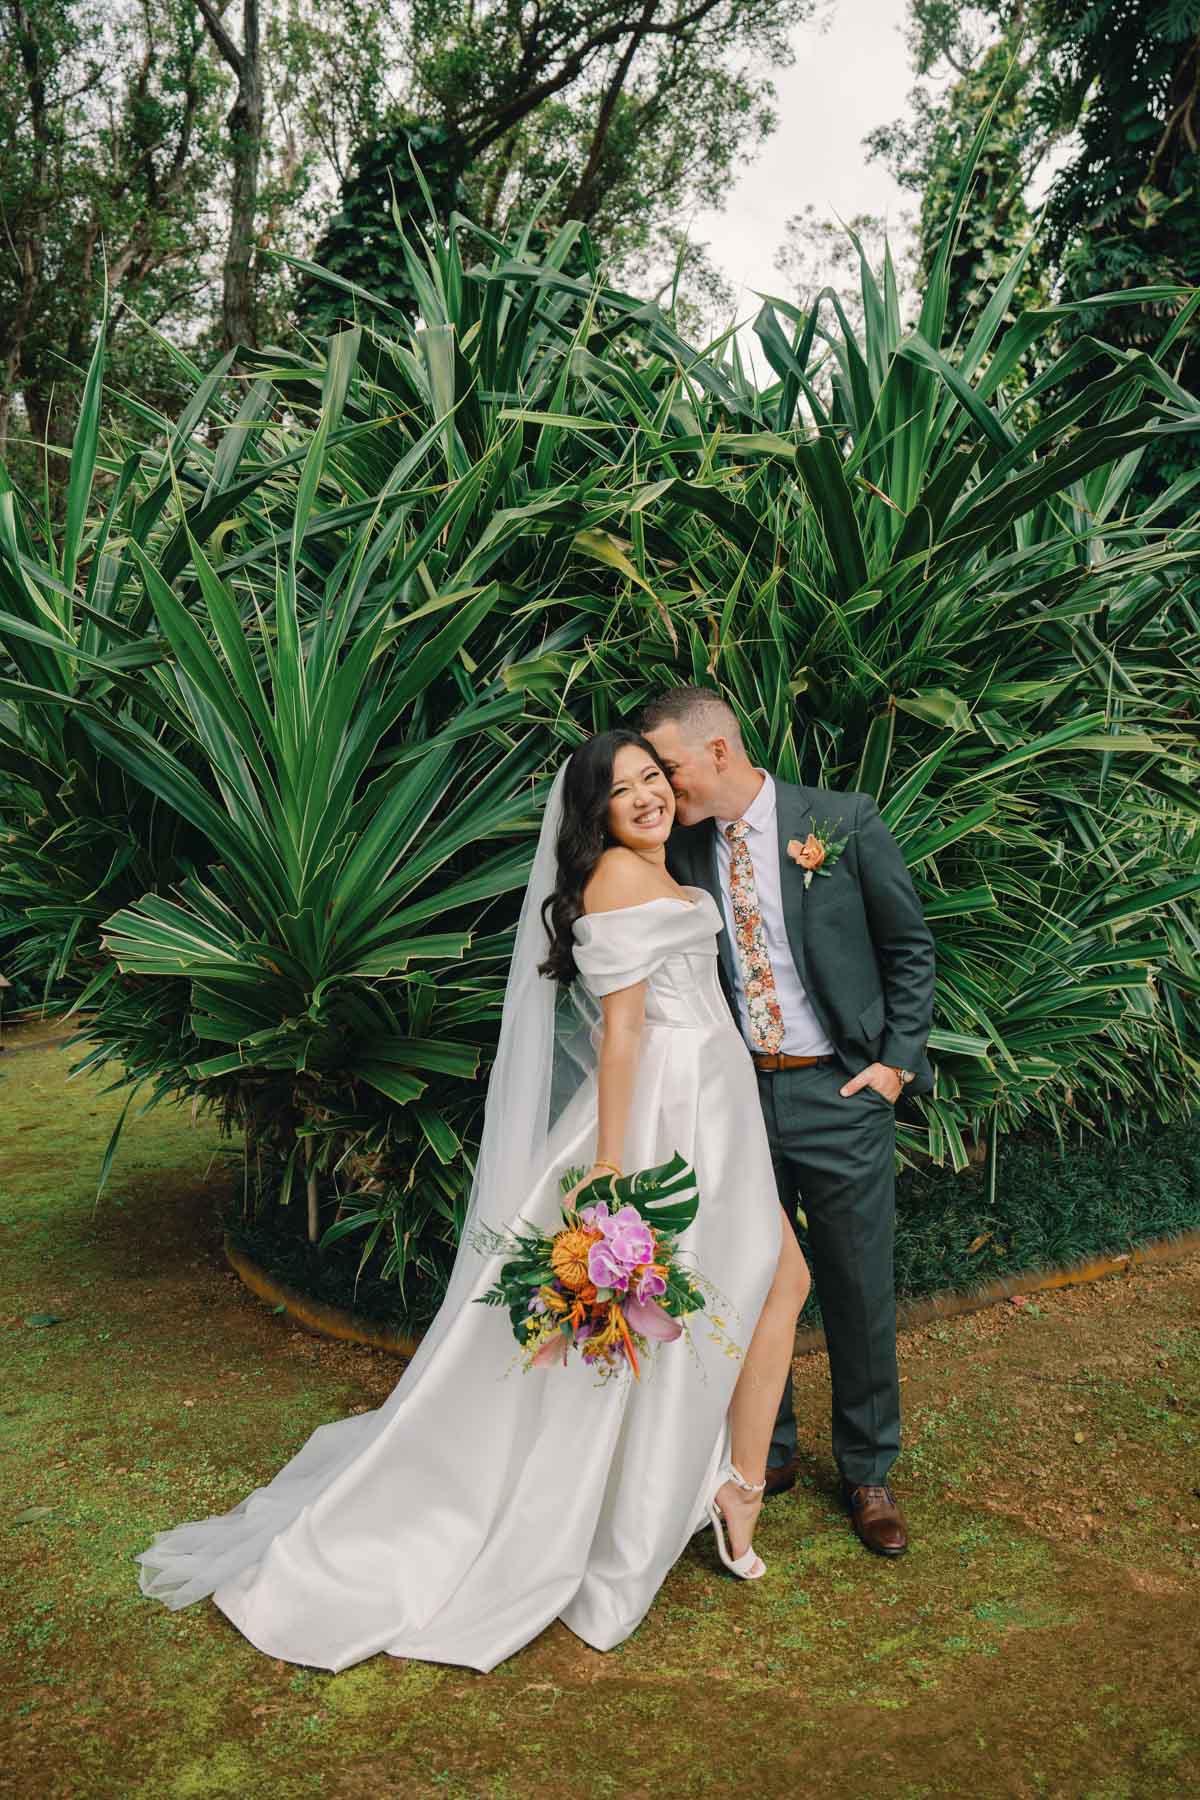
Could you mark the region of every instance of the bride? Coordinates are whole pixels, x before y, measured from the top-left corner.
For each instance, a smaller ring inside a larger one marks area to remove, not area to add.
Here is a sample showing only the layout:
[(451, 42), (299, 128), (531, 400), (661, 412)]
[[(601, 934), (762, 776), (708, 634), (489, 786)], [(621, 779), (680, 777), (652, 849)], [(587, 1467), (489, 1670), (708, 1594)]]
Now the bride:
[[(227, 1513), (162, 1531), (138, 1557), (140, 1588), (175, 1610), (207, 1596), (260, 1651), (290, 1661), (338, 1671), (375, 1653), (491, 1669), (558, 1618), (594, 1649), (609, 1650), (635, 1630), (692, 1534), (711, 1521), (722, 1561), (743, 1579), (766, 1573), (752, 1546), (770, 1441), (809, 1271), (778, 1200), (750, 1055), (721, 994), (716, 967), (720, 910), (707, 892), (674, 884), (664, 855), (676, 808), (670, 782), (650, 743), (625, 729), (583, 742), (554, 780), (520, 917), (468, 1216), (444, 1303), (388, 1400), (376, 1410), (323, 1424), (274, 1478)], [(641, 1375), (601, 1382), (578, 1356), (562, 1367), (522, 1372), (505, 1311), (473, 1303), (495, 1282), (501, 1257), (478, 1247), (520, 1220), (546, 1231), (560, 1227), (561, 1171), (591, 1164), (587, 1178), (666, 1162), (677, 1150), (695, 1166), (701, 1206), (680, 1247), (719, 1292), (719, 1326), (701, 1311), (683, 1340), (659, 1346)]]

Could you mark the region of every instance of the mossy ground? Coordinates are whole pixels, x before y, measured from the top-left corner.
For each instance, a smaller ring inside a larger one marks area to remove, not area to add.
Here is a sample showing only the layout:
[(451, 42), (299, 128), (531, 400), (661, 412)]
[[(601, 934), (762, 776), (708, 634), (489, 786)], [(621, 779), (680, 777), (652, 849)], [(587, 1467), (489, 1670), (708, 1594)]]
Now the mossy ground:
[(398, 1367), (379, 1353), (307, 1338), (253, 1299), (223, 1265), (216, 1217), (229, 1179), (213, 1130), (165, 1109), (133, 1121), (104, 1199), (94, 1208), (95, 1171), (120, 1100), (67, 1075), (61, 1049), (0, 1055), (0, 1313), (6, 1377), (0, 1402), (0, 1665), (5, 1715), (0, 1794), (148, 1800), (396, 1800), (427, 1796), (700, 1796), (852, 1793), (864, 1800), (1052, 1795), (1079, 1800), (1151, 1800), (1200, 1790), (1200, 1259), (907, 1334), (901, 1344), (907, 1444), (895, 1478), (912, 1526), (913, 1551), (898, 1565), (871, 1559), (855, 1542), (836, 1504), (826, 1453), (827, 1365), (815, 1355), (797, 1363), (798, 1415), (812, 1455), (798, 1490), (768, 1506), (758, 1537), (770, 1576), (746, 1588), (719, 1576), (705, 1536), (680, 1560), (639, 1633), (613, 1654), (596, 1655), (558, 1626), (489, 1676), (378, 1657), (336, 1676), (264, 1658), (210, 1605), (173, 1614), (138, 1593), (133, 1557), (159, 1528), (229, 1507), (272, 1474), (322, 1420), (382, 1402)]

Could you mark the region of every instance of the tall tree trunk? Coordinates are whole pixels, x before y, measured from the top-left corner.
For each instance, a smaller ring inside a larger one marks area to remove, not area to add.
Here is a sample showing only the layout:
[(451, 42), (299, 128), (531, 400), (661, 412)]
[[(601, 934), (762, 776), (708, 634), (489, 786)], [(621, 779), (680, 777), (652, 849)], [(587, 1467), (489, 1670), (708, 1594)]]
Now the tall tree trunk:
[(7, 456), (12, 403), (17, 386), (27, 332), (31, 321), (37, 280), (37, 267), (40, 257), (36, 256), (31, 238), (26, 236), (17, 247), (21, 278), (17, 301), (0, 337), (3, 348), (3, 372), (0, 376), (0, 456)]
[(62, 471), (51, 447), (54, 441), (51, 435), (54, 422), (53, 389), (45, 385), (39, 377), (35, 376), (21, 384), (21, 397), (25, 412), (31, 448), (37, 457), (39, 467), (44, 467), (51, 498), (51, 509), (55, 517), (60, 515), (59, 502), (62, 492)]
[[(19, 265), (20, 277), (16, 301), (7, 320), (0, 323), (3, 369), (0, 379), (0, 455), (6, 455), (13, 397), (19, 384), (26, 339), (32, 321), (35, 298), (42, 270), (43, 250), (40, 213), (35, 206), (29, 219), (20, 222), (15, 240), (10, 234), (7, 247)], [(34, 195), (41, 196), (46, 186), (50, 144), (46, 84), (41, 48), (32, 18), (22, 0), (11, 0), (10, 9), (18, 37), (22, 66), (28, 97), (33, 148), (31, 189)]]
[(242, 47), (233, 41), (210, 0), (196, 0), (214, 44), (237, 78), (237, 93), (227, 121), (230, 146), (231, 184), (231, 213), (229, 235), (223, 270), (222, 324), (224, 349), (255, 344), (253, 261), (264, 107), (259, 0), (242, 0)]
[(223, 273), (222, 323), (225, 349), (256, 343), (252, 265), (263, 121), (263, 93), (260, 54), (258, 0), (244, 0), (244, 41), (238, 94), (228, 120), (232, 162), (231, 214), (229, 238)]
[(565, 209), (565, 216), (589, 221), (594, 217), (600, 198), (599, 177), (604, 151), (618, 102), (634, 58), (652, 24), (660, 0), (644, 0), (641, 16), (624, 49), (602, 101), (584, 169), (575, 190)]

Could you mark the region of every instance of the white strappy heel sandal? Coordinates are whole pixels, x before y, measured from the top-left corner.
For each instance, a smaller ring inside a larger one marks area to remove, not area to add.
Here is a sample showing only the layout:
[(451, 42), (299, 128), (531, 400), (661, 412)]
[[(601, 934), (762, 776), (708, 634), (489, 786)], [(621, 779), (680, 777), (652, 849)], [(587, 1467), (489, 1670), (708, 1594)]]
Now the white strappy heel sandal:
[(748, 1483), (731, 1463), (727, 1463), (719, 1470), (713, 1495), (708, 1504), (708, 1511), (721, 1561), (728, 1570), (742, 1580), (759, 1580), (766, 1572), (766, 1566), (752, 1547), (735, 1559), (731, 1552), (731, 1543), (726, 1542), (723, 1515), (715, 1497), (722, 1486), (731, 1481), (748, 1494), (765, 1493), (765, 1482), (758, 1484)]

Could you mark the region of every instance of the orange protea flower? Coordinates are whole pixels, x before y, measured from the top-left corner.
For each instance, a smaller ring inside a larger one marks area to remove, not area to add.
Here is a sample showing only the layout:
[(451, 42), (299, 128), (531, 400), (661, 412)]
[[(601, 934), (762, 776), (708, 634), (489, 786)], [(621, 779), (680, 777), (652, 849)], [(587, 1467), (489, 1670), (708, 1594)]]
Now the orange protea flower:
[(553, 1243), (550, 1258), (552, 1270), (562, 1285), (574, 1294), (589, 1284), (588, 1265), (588, 1253), (592, 1244), (600, 1239), (601, 1233), (580, 1228), (569, 1228), (558, 1234)]

